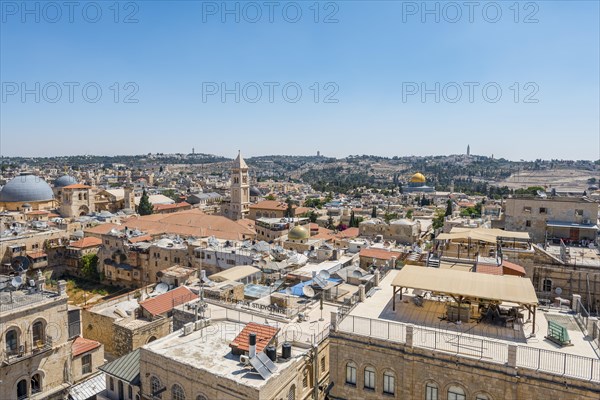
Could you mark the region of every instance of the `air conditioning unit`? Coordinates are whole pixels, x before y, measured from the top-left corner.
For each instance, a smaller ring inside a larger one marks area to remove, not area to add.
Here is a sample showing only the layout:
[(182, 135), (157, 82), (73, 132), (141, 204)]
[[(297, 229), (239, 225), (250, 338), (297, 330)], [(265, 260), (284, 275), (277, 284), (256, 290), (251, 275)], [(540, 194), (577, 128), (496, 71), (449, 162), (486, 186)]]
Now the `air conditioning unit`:
[(250, 359), (249, 356), (245, 355), (240, 355), (240, 363), (244, 365), (248, 365), (250, 363)]
[(190, 322), (190, 323), (185, 324), (183, 328), (183, 336), (186, 336), (194, 332), (195, 325), (194, 322)]

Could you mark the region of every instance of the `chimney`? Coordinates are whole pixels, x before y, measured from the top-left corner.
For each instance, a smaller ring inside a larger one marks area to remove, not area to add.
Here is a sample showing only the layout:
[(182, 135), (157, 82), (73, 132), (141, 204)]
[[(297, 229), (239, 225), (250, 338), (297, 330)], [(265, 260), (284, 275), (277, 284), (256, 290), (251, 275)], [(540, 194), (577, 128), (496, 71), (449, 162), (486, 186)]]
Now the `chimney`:
[(64, 280), (59, 280), (57, 283), (58, 295), (62, 296), (60, 295), (66, 294), (67, 282)]
[(256, 334), (254, 333), (250, 333), (249, 336), (249, 358), (251, 359), (255, 357), (256, 355)]

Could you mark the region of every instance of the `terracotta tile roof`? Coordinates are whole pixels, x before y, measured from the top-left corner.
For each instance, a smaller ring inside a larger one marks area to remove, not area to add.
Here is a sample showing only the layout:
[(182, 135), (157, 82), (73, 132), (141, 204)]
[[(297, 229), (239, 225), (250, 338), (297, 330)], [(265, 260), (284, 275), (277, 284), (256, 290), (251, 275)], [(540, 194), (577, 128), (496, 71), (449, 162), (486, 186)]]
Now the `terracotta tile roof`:
[(142, 235), (140, 236), (129, 238), (129, 242), (131, 243), (135, 243), (148, 241), (152, 241), (153, 239), (153, 237), (149, 235)]
[(153, 315), (159, 315), (171, 311), (174, 307), (198, 298), (199, 297), (186, 287), (185, 286), (181, 286), (168, 292), (147, 300), (140, 302), (140, 306)]
[(111, 223), (104, 223), (84, 230), (85, 233), (100, 234), (106, 234), (111, 231), (110, 230), (114, 228), (118, 229), (122, 229), (123, 227), (119, 225)]
[(256, 333), (256, 352), (258, 353), (264, 350), (274, 338), (278, 332), (278, 328), (266, 325), (258, 324), (250, 321), (242, 330), (234, 340), (230, 343), (230, 347), (242, 351), (249, 351), (249, 337), (250, 333)]
[(74, 184), (63, 187), (63, 189), (87, 189), (92, 188), (89, 186), (84, 184), (78, 183), (76, 184)]
[(45, 257), (48, 255), (42, 251), (36, 251), (34, 252), (27, 252), (27, 255), (33, 259), (44, 257)]
[(250, 209), (273, 210), (286, 210), (287, 208), (287, 203), (274, 200), (264, 200), (254, 204), (250, 205)]
[(37, 210), (35, 211), (27, 212), (26, 215), (43, 215), (50, 214), (50, 212), (42, 210)]
[(78, 335), (72, 343), (72, 353), (73, 357), (78, 356), (95, 349), (101, 346), (101, 343), (93, 340), (86, 339)]
[(373, 248), (364, 249), (360, 250), (359, 256), (362, 257), (372, 258), (386, 260), (390, 260), (395, 257), (398, 261), (403, 253), (393, 251), (389, 251), (384, 249)]
[(82, 248), (86, 248), (99, 246), (102, 244), (102, 240), (98, 238), (94, 237), (85, 237), (81, 239), (70, 243), (68, 247)]
[(526, 273), (525, 269), (521, 266), (508, 261), (503, 261), (501, 266), (503, 267), (503, 274), (508, 275), (526, 276)]
[(476, 268), (476, 272), (479, 273), (483, 273), (491, 275), (503, 275), (503, 271), (501, 267), (496, 265), (478, 263)]
[(160, 204), (154, 205), (154, 210), (157, 211), (162, 211), (166, 210), (182, 208), (191, 207), (190, 203), (184, 202), (180, 202), (182, 203), (166, 204)]
[(350, 227), (352, 228), (347, 228), (347, 229), (336, 234), (335, 235), (336, 238), (354, 238), (359, 236), (359, 228), (355, 227)]

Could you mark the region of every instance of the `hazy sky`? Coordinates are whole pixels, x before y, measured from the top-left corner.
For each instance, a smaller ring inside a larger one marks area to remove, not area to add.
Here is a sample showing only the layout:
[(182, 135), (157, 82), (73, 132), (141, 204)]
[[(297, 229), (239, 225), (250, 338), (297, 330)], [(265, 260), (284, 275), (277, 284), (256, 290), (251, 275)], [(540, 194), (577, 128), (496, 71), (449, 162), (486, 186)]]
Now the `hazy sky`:
[(153, 152), (205, 152), (234, 157), (239, 148), (245, 155), (278, 154), (313, 154), (320, 150), (323, 155), (374, 154), (390, 156), (463, 153), (469, 143), (472, 153), (514, 159), (558, 158), (600, 159), (599, 26), (599, 1), (475, 2), (410, 2), (392, 1), (204, 2), (200, 1), (78, 2), (15, 2), (1, 0), (0, 5), (0, 79), (2, 83), (0, 123), (0, 151), (1, 155), (138, 154)]

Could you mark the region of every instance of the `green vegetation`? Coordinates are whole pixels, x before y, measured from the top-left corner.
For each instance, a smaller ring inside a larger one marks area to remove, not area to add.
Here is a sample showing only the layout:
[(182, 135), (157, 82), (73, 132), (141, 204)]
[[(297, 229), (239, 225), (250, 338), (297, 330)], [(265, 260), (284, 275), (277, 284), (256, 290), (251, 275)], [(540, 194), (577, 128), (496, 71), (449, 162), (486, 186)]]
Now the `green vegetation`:
[(532, 186), (525, 189), (518, 189), (514, 191), (515, 194), (520, 195), (536, 195), (538, 191), (540, 191), (544, 192), (545, 190), (546, 189), (540, 186)]
[(444, 216), (451, 216), (453, 212), (453, 205), (452, 200), (448, 199), (447, 202), (446, 210), (444, 214)]
[(466, 207), (465, 209), (461, 210), (460, 215), (466, 217), (470, 217), (477, 218), (481, 217), (482, 203), (478, 203), (473, 207)]
[(445, 214), (441, 209), (437, 209), (439, 210), (436, 210), (435, 216), (432, 221), (432, 227), (435, 229), (439, 229), (443, 227), (445, 219)]
[(82, 268), (81, 266), (81, 271), (84, 277), (89, 280), (98, 281), (100, 280), (100, 276), (97, 269), (98, 261), (98, 256), (95, 254), (87, 254), (82, 257), (81, 262)]
[(275, 201), (276, 199), (275, 195), (271, 194), (267, 195), (265, 198), (266, 200)]
[(142, 194), (138, 208), (138, 213), (142, 216), (147, 215), (151, 215), (153, 212), (153, 207), (149, 200), (148, 194), (147, 193), (145, 189), (144, 189)]

